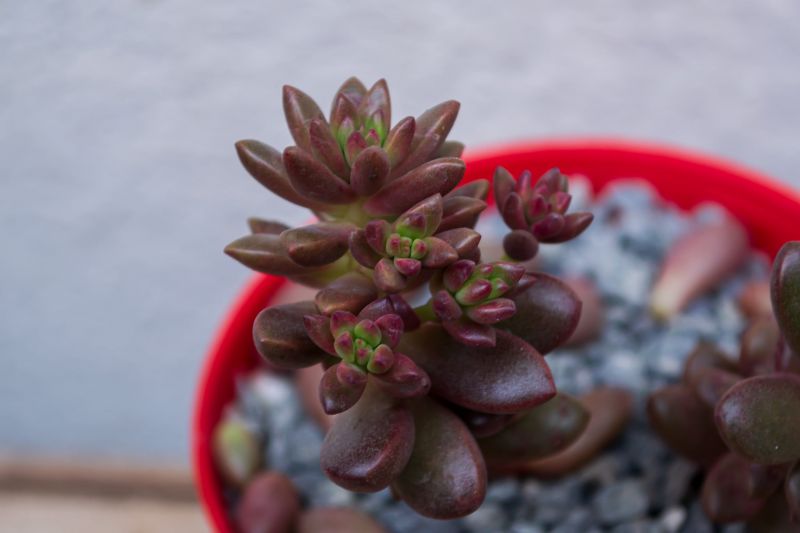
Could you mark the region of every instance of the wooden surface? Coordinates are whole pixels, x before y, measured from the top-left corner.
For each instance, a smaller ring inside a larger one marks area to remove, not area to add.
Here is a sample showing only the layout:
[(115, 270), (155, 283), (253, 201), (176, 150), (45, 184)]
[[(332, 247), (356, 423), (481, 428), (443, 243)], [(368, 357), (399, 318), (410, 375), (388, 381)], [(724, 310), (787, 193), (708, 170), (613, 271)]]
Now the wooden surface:
[(113, 532), (118, 533), (203, 532), (210, 531), (195, 497), (191, 476), (188, 469), (169, 465), (138, 464), (102, 461), (0, 456), (0, 533), (100, 533)]

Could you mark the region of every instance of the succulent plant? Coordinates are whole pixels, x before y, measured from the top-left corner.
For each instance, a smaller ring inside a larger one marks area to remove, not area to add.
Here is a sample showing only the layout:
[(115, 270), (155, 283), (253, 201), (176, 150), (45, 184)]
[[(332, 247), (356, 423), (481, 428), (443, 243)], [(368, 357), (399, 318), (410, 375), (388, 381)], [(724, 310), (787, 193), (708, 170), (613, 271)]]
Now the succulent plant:
[(652, 426), (676, 452), (709, 467), (702, 490), (702, 503), (709, 517), (718, 522), (733, 522), (753, 519), (770, 501), (771, 497), (782, 490), (789, 510), (797, 520), (800, 507), (798, 468), (800, 457), (800, 366), (796, 353), (800, 353), (800, 241), (785, 243), (775, 258), (770, 282), (773, 316), (757, 314), (743, 335), (738, 362), (708, 343), (701, 343), (687, 359), (682, 383), (656, 391), (649, 399), (648, 412)]
[(549, 243), (565, 242), (579, 235), (589, 226), (594, 216), (589, 212), (566, 213), (572, 199), (568, 191), (568, 178), (557, 169), (552, 169), (544, 174), (533, 184), (531, 171), (524, 171), (517, 181), (504, 167), (497, 167), (493, 181), (495, 198), (499, 211), (505, 222), (512, 230), (503, 240), (503, 246), (508, 257), (518, 261), (527, 261), (536, 255), (540, 242)]
[[(489, 181), (481, 179), (457, 188), (465, 170), (460, 144), (446, 140), (460, 106), (451, 100), (392, 125), (389, 91), (383, 79), (368, 89), (353, 77), (337, 91), (327, 120), (311, 98), (293, 87), (284, 87), (284, 110), (295, 144), (281, 152), (257, 141), (240, 141), (236, 146), (243, 165), (255, 179), (278, 196), (312, 210), (318, 221), (295, 230), (274, 221), (250, 219), (251, 234), (231, 243), (225, 252), (250, 268), (320, 289), (313, 301), (279, 305), (262, 310), (252, 328), (257, 351), (275, 367), (300, 371), (299, 380), (319, 379), (319, 398), (324, 413), (334, 415), (319, 458), (328, 478), (349, 490), (370, 492), (389, 487), (419, 513), (436, 518), (453, 518), (471, 513), (483, 502), (488, 469), (506, 471), (559, 452), (577, 439), (588, 423), (588, 410), (577, 399), (558, 393), (543, 355), (563, 343), (574, 333), (582, 305), (569, 286), (552, 276), (526, 270), (540, 243), (559, 243), (579, 235), (593, 219), (590, 213), (569, 213), (568, 178), (554, 169), (532, 184), (529, 171), (516, 180), (502, 168), (495, 174), (495, 195), (510, 232), (506, 240), (507, 260), (481, 263), (475, 221), (486, 206)], [(315, 373), (303, 370), (316, 365), (323, 367)]]

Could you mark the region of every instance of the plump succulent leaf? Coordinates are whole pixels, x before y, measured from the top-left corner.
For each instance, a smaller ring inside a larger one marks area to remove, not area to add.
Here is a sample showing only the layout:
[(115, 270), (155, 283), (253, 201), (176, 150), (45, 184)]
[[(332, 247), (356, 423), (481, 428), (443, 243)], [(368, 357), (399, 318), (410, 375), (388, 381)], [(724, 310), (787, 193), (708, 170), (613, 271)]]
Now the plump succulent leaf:
[(277, 235), (286, 230), (290, 229), (290, 227), (280, 222), (262, 219), (257, 217), (250, 217), (247, 221), (249, 228), (252, 234), (260, 233)]
[(404, 335), (399, 348), (428, 373), (432, 382), (432, 392), (450, 402), (474, 410), (494, 414), (513, 413), (539, 405), (555, 396), (555, 388), (550, 371), (541, 355), (531, 346), (513, 335), (502, 331), (497, 331), (497, 345), (493, 348), (467, 347), (455, 340), (438, 324), (424, 324), (418, 331)]
[(497, 327), (508, 330), (533, 346), (542, 354), (546, 354), (565, 342), (573, 333), (578, 323), (582, 305), (575, 292), (563, 282), (551, 276), (539, 273), (525, 275), (516, 294), (511, 297), (516, 305), (516, 313), (509, 319), (499, 323)]
[(695, 462), (706, 465), (712, 464), (726, 449), (713, 422), (713, 411), (701, 400), (696, 396), (688, 385), (676, 384), (658, 390), (649, 397), (647, 404), (647, 413), (651, 426), (667, 445), (677, 453)]
[(800, 458), (800, 377), (792, 374), (775, 374), (748, 378), (740, 382), (728, 390), (717, 405), (715, 412), (715, 417), (720, 433), (731, 450), (752, 461), (763, 464), (776, 464), (794, 461)]
[(385, 297), (375, 301), (366, 306), (358, 315), (360, 319), (378, 320), (383, 316), (390, 314), (398, 315), (403, 321), (405, 331), (411, 331), (417, 329), (420, 325), (420, 320), (412, 308), (401, 295), (391, 294)]
[(439, 158), (423, 164), (387, 184), (368, 200), (362, 208), (370, 215), (380, 217), (398, 215), (426, 198), (436, 194), (444, 194), (448, 192), (462, 179), (465, 169), (464, 161), (456, 158)]
[(264, 309), (256, 317), (253, 327), (253, 335), (257, 351), (267, 362), (279, 368), (288, 369), (294, 369), (306, 367), (319, 363), (327, 358), (327, 354), (313, 342), (307, 333), (303, 316), (315, 313), (316, 309), (312, 302), (300, 302), (296, 303), (278, 305)]
[(363, 396), (352, 408), (338, 415), (332, 427), (324, 439), (320, 456), (322, 468), (330, 479), (344, 488), (358, 492), (375, 492), (388, 486), (406, 466), (411, 455), (415, 438), (414, 421), (409, 409), (387, 395), (369, 382)]
[(465, 516), (478, 508), (485, 497), (487, 476), (484, 462), (476, 442), (463, 422), (449, 410), (429, 398), (416, 400), (412, 405), (415, 427), (415, 442), (413, 451), (406, 467), (392, 484), (393, 491), (418, 513), (428, 517), (440, 519), (451, 519)]
[(692, 231), (676, 241), (668, 252), (658, 278), (653, 287), (650, 298), (650, 308), (653, 315), (662, 320), (667, 320), (683, 309), (692, 299), (719, 284), (741, 264), (749, 252), (748, 236), (746, 231), (739, 222), (727, 216), (722, 220)]
[(747, 520), (755, 516), (765, 505), (767, 497), (758, 495), (753, 495), (750, 489), (752, 482), (751, 465), (748, 461), (730, 452), (717, 461), (704, 480), (701, 497), (701, 501), (706, 514), (714, 521), (720, 523), (737, 522)]
[(324, 203), (314, 201), (304, 197), (295, 190), (284, 167), (281, 153), (268, 145), (255, 140), (240, 140), (235, 145), (239, 159), (245, 168), (259, 183), (278, 196), (286, 200), (301, 206), (316, 210), (324, 210), (326, 207)]
[(314, 156), (327, 166), (334, 174), (343, 179), (350, 180), (350, 168), (343, 155), (341, 148), (338, 143), (326, 121), (319, 119), (314, 119), (309, 124), (309, 134)]
[(771, 279), (771, 297), (774, 313), (787, 344), (794, 353), (800, 354), (800, 241), (792, 241), (784, 244), (774, 261)]
[(431, 386), (431, 380), (427, 373), (422, 369), (411, 359), (401, 353), (395, 352), (395, 362), (387, 372), (375, 375), (376, 383), (392, 396), (398, 398), (413, 398), (426, 395), (429, 391)]
[(314, 300), (321, 314), (330, 316), (336, 311), (346, 311), (356, 314), (368, 304), (376, 299), (378, 294), (372, 280), (357, 272), (350, 272), (340, 277), (318, 292)]
[(361, 196), (370, 196), (382, 188), (387, 181), (390, 168), (389, 158), (384, 150), (377, 146), (372, 146), (363, 150), (354, 161), (350, 177), (350, 183), (354, 191)]
[(300, 265), (308, 267), (321, 266), (328, 264), (338, 259), (347, 252), (350, 233), (356, 229), (352, 224), (339, 222), (321, 222), (314, 224), (284, 231), (279, 236), (291, 260)]
[(441, 157), (456, 157), (460, 158), (462, 156), (465, 146), (463, 143), (456, 141), (445, 141), (434, 154), (434, 157), (438, 158)]
[(496, 435), (478, 440), (485, 459), (490, 468), (506, 469), (518, 466), (530, 461), (546, 457), (563, 450), (575, 441), (587, 426), (590, 414), (578, 400), (568, 395), (560, 393), (548, 401), (530, 410)]
[(620, 388), (610, 387), (600, 387), (580, 397), (580, 401), (589, 414), (589, 420), (585, 429), (574, 442), (560, 451), (543, 459), (539, 459), (519, 466), (517, 470), (522, 472), (544, 477), (557, 477), (573, 472), (589, 462), (618, 436), (626, 427), (633, 413), (633, 398), (630, 392)]
[(441, 240), (448, 244), (456, 253), (459, 258), (464, 258), (478, 247), (481, 237), (479, 233), (469, 228), (463, 227), (440, 232), (436, 234), (436, 238)]
[(331, 415), (341, 413), (351, 408), (360, 399), (367, 384), (367, 374), (360, 370), (343, 362), (340, 362), (328, 368), (324, 373), (319, 384), (319, 399), (325, 413)]
[(315, 201), (330, 204), (347, 204), (353, 202), (358, 197), (348, 183), (334, 174), (331, 170), (308, 153), (297, 147), (288, 147), (283, 154), (283, 162), (294, 189), (305, 197)]
[(291, 260), (283, 243), (278, 235), (263, 233), (256, 233), (239, 238), (225, 247), (225, 253), (251, 269), (261, 272), (277, 275), (289, 275), (302, 272), (306, 269)]
[(433, 158), (438, 150), (444, 142), (457, 116), (460, 104), (451, 100), (442, 103), (427, 110), (416, 119), (414, 135), (408, 154), (400, 164), (392, 170), (392, 178), (401, 176), (412, 169)]
[(410, 151), (416, 125), (414, 117), (406, 117), (398, 122), (389, 132), (385, 142), (384, 147), (389, 159), (390, 167), (394, 168), (407, 157)]
[(487, 205), (483, 200), (461, 195), (451, 196), (452, 192), (444, 197), (442, 202), (443, 208), (443, 217), (439, 227), (439, 231), (444, 231), (463, 227), (474, 228), (481, 212), (485, 210)]
[(297, 146), (308, 152), (312, 150), (309, 132), (309, 123), (313, 120), (321, 120), (326, 124), (325, 117), (314, 100), (309, 96), (297, 88), (287, 85), (283, 86), (283, 104), (284, 112), (288, 126)]
[(496, 346), (497, 340), (497, 331), (493, 326), (478, 323), (466, 317), (462, 316), (456, 319), (443, 321), (442, 326), (447, 333), (457, 342), (467, 347), (484, 348), (488, 349)]
[(477, 179), (456, 188), (449, 192), (445, 198), (464, 197), (485, 201), (487, 197), (490, 186), (489, 181), (485, 179)]

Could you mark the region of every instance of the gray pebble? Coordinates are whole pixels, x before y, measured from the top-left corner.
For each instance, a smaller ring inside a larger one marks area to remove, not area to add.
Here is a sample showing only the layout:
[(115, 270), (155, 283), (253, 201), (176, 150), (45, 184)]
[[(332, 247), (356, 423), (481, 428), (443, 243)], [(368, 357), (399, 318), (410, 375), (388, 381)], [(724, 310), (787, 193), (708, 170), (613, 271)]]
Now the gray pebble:
[(679, 506), (675, 506), (667, 509), (662, 513), (659, 519), (659, 523), (665, 533), (677, 533), (680, 529), (686, 519), (687, 514), (685, 509)]
[(593, 499), (593, 506), (595, 514), (600, 522), (607, 525), (612, 525), (627, 521), (643, 516), (647, 511), (649, 504), (647, 494), (640, 480), (628, 479), (602, 488)]

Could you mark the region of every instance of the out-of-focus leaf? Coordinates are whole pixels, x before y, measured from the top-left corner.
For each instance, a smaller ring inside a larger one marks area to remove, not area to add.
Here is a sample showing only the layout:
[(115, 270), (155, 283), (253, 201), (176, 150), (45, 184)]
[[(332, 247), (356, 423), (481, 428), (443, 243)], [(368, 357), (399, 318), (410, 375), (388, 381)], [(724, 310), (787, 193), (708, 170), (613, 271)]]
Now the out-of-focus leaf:
[(235, 509), (234, 517), (239, 532), (244, 533), (286, 533), (292, 530), (300, 511), (300, 501), (296, 490), (290, 479), (278, 472), (270, 471), (261, 474), (250, 482), (245, 489)]
[(618, 436), (624, 429), (630, 420), (633, 409), (633, 399), (631, 393), (623, 389), (610, 387), (601, 387), (581, 396), (580, 401), (590, 415), (588, 423), (585, 429), (572, 444), (551, 456), (522, 465), (518, 470), (523, 472), (546, 477), (562, 476), (576, 470), (589, 462)]
[(573, 277), (564, 279), (565, 283), (572, 289), (582, 304), (578, 325), (565, 344), (572, 346), (583, 344), (596, 338), (601, 332), (605, 322), (605, 309), (598, 290), (594, 283), (586, 278)]
[(740, 347), (739, 368), (744, 375), (750, 375), (770, 373), (776, 371), (776, 358), (781, 340), (780, 330), (776, 321), (772, 315), (763, 315), (754, 319), (747, 328), (742, 336)]
[(728, 390), (716, 407), (715, 416), (720, 433), (731, 450), (755, 462), (763, 464), (776, 464), (790, 462), (800, 459), (800, 383), (800, 377), (792, 374), (775, 374), (748, 378), (740, 382)]
[(751, 479), (751, 466), (749, 462), (733, 453), (729, 453), (718, 460), (705, 478), (702, 490), (701, 502), (706, 513), (713, 521), (720, 523), (728, 523), (742, 521), (752, 518), (763, 508), (767, 498), (763, 496), (755, 497), (750, 493)]
[(667, 320), (683, 309), (692, 299), (719, 284), (740, 265), (749, 252), (748, 236), (741, 224), (732, 218), (727, 217), (722, 220), (692, 231), (678, 240), (668, 252), (658, 278), (651, 291), (650, 306), (651, 311), (658, 319)]
[(712, 409), (696, 396), (688, 385), (679, 384), (666, 387), (652, 393), (647, 402), (647, 412), (650, 423), (655, 431), (669, 447), (679, 454), (695, 462), (705, 465), (711, 465), (725, 450), (725, 446), (720, 437), (714, 424)]
[(571, 396), (560, 393), (553, 398), (529, 411), (500, 432), (490, 437), (478, 440), (487, 464), (492, 468), (506, 469), (518, 467), (533, 460), (550, 456), (563, 450), (576, 441), (587, 426), (590, 415), (580, 402)]
[(787, 344), (795, 354), (800, 354), (800, 241), (792, 241), (784, 244), (774, 261), (771, 279), (771, 297), (774, 313)]

